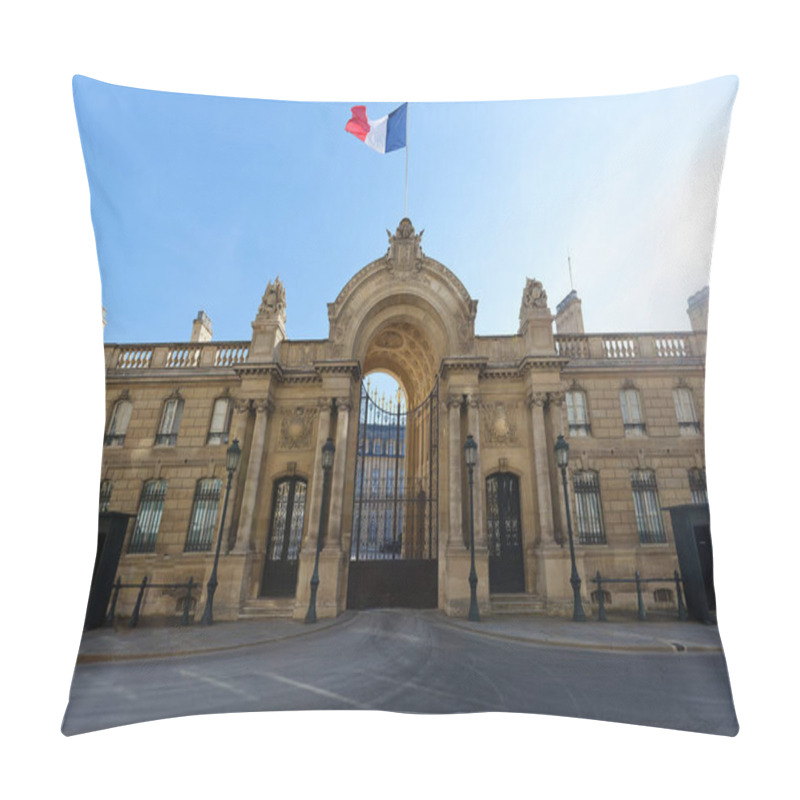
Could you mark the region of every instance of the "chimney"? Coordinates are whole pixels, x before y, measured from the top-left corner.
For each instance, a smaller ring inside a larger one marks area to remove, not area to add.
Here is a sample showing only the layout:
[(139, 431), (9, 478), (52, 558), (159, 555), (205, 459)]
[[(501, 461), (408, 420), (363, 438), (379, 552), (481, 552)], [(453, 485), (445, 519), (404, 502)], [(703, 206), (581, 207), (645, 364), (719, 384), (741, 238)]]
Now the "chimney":
[(196, 318), (193, 322), (191, 337), (190, 342), (204, 342), (211, 341), (212, 337), (212, 324), (210, 319), (204, 311), (200, 309)]
[(556, 332), (559, 334), (584, 334), (584, 329), (581, 306), (581, 301), (574, 289), (557, 305), (556, 312)]
[(690, 319), (692, 330), (696, 332), (704, 332), (708, 330), (709, 287), (707, 286), (688, 298), (688, 304), (687, 313)]

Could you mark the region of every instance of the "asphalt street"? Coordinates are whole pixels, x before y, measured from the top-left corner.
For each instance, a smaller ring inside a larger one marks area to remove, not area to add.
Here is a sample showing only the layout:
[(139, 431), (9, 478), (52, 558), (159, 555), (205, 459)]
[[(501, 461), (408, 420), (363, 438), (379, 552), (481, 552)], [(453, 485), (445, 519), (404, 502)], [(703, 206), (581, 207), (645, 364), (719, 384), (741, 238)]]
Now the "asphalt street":
[(295, 638), (180, 657), (82, 663), (77, 665), (62, 730), (69, 736), (126, 724), (178, 716), (245, 711), (369, 709), (408, 713), (439, 714), (493, 711), (534, 713), (586, 718), (734, 736), (738, 730), (723, 651), (648, 652), (559, 646), (494, 635), (448, 623), (437, 611), (379, 610), (355, 614), (341, 622)]

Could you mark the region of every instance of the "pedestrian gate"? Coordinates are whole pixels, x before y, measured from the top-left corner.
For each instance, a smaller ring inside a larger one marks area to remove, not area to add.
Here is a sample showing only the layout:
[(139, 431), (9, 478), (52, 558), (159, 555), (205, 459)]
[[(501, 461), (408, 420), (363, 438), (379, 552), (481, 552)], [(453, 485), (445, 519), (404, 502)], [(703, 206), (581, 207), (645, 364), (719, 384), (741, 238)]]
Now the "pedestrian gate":
[(362, 381), (355, 474), (353, 526), (348, 579), (347, 607), (353, 609), (381, 607), (435, 608), (438, 603), (437, 584), (438, 516), (438, 382), (424, 402), (410, 411), (399, 392), (397, 398), (388, 402), (379, 402), (369, 395), (366, 383)]

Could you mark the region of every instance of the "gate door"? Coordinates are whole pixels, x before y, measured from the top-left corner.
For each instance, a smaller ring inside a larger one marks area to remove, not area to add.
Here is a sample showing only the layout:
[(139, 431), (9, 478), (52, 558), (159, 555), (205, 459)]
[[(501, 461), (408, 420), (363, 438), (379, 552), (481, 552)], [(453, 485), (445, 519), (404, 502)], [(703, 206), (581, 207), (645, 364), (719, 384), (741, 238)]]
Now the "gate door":
[(261, 585), (261, 596), (294, 596), (296, 589), (299, 553), (303, 527), (306, 493), (306, 482), (298, 477), (279, 479), (275, 484), (273, 494), (272, 515), (265, 562)]
[(381, 607), (434, 608), (438, 605), (437, 576), (438, 506), (438, 383), (424, 402), (415, 409), (407, 410), (401, 397), (382, 406), (367, 393), (366, 384), (362, 382), (355, 478), (353, 527), (348, 580), (347, 607), (353, 609)]
[(520, 520), (519, 483), (517, 476), (509, 473), (497, 473), (488, 477), (486, 482), (487, 504), (487, 528), (489, 547), (489, 585), (490, 593), (524, 593), (524, 575)]

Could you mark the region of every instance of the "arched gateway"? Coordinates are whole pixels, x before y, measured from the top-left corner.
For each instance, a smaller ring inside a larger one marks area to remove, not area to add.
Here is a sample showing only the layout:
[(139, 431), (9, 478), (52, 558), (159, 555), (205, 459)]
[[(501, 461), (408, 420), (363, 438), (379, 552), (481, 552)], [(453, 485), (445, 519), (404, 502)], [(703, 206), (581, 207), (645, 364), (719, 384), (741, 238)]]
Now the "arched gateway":
[[(105, 508), (137, 517), (119, 564), (127, 583), (207, 585), (214, 562), (215, 525), (222, 516), (219, 487), (225, 479), (225, 448), (237, 438), (243, 454), (229, 494), (214, 618), (279, 615), (305, 618), (319, 542), (317, 617), (334, 616), (346, 609), (383, 605), (435, 607), (450, 615), (466, 615), (470, 599), (470, 490), (473, 502), (477, 599), (481, 614), (541, 610), (570, 613), (572, 598), (565, 504), (572, 506), (576, 557), (585, 605), (591, 604), (592, 575), (670, 575), (677, 564), (674, 549), (659, 522), (638, 514), (644, 492), (656, 507), (686, 503), (700, 495), (691, 477), (702, 473), (702, 399), (705, 332), (585, 335), (578, 296), (571, 292), (552, 316), (542, 283), (528, 279), (522, 293), (517, 335), (475, 336), (476, 303), (450, 269), (423, 254), (420, 234), (403, 218), (384, 255), (357, 272), (328, 307), (329, 337), (323, 340), (287, 340), (285, 333), (287, 300), (279, 278), (268, 285), (253, 322), (250, 342), (212, 342), (209, 318), (200, 312), (189, 343), (106, 345), (108, 415), (103, 465)], [(375, 370), (396, 378), (402, 400), (380, 408), (364, 392), (363, 378)], [(570, 478), (565, 499), (553, 447), (562, 432), (570, 438)], [(146, 613), (169, 614), (186, 599), (149, 593)], [(636, 429), (629, 430), (619, 402), (633, 391), (641, 398)], [(326, 492), (321, 450), (329, 438), (336, 447)], [(472, 474), (465, 464), (464, 443), (470, 434), (479, 446)], [(636, 603), (633, 593), (612, 593), (615, 606)], [(700, 293), (689, 302), (699, 308), (708, 296)], [(162, 436), (167, 409), (173, 409), (167, 434)], [(640, 473), (650, 476), (646, 488), (635, 480)], [(203, 588), (193, 604), (203, 608)], [(158, 483), (158, 498), (146, 489)]]

